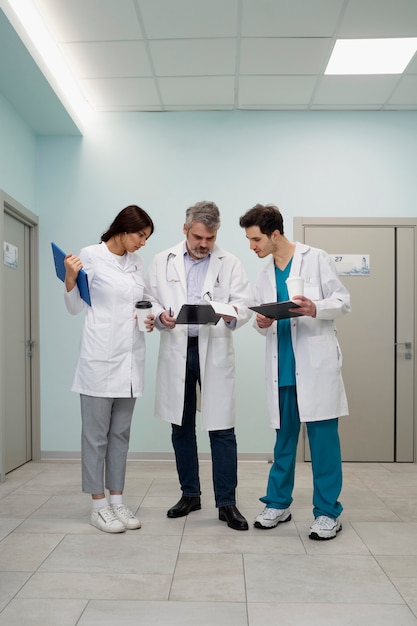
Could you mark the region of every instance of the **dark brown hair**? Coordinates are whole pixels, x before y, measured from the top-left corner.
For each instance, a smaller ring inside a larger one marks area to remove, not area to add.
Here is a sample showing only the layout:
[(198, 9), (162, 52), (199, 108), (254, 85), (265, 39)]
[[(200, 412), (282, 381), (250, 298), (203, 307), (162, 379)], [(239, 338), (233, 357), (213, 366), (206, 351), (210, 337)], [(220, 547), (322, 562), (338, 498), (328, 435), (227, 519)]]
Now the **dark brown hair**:
[(151, 231), (150, 236), (154, 231), (154, 225), (151, 218), (143, 209), (136, 205), (129, 205), (120, 211), (108, 229), (101, 237), (101, 241), (107, 242), (114, 236), (124, 233), (133, 233), (141, 231), (145, 228), (149, 227)]
[(267, 205), (257, 204), (251, 209), (250, 209), (240, 218), (239, 223), (242, 228), (248, 228), (252, 226), (258, 226), (261, 232), (269, 237), (270, 237), (275, 230), (279, 231), (282, 236), (284, 233), (283, 218), (278, 208), (274, 205)]

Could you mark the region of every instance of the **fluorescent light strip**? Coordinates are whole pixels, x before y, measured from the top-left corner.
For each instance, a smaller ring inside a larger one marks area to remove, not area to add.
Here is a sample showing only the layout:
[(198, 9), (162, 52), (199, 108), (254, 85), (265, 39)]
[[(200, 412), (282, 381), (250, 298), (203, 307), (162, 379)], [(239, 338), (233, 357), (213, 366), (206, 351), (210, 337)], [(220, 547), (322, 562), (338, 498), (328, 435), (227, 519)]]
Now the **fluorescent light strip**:
[(417, 38), (387, 38), (385, 39), (337, 39), (325, 72), (326, 75), (361, 75), (384, 74), (402, 74), (417, 50)]
[(1, 0), (0, 5), (25, 44), (67, 109), (69, 113), (73, 112), (82, 126), (87, 123), (91, 117), (93, 112), (89, 104), (82, 94), (56, 43), (42, 20), (39, 13), (31, 0)]

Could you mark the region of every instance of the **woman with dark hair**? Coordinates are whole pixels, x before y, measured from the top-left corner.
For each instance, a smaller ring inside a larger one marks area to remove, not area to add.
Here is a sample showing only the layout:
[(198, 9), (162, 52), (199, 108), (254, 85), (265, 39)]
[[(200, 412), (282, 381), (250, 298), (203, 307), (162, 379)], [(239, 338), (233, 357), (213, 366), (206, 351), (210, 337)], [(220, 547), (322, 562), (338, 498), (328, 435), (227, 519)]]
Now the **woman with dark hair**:
[[(121, 211), (101, 238), (101, 243), (83, 248), (78, 256), (69, 253), (65, 259), (65, 303), (70, 314), (77, 314), (87, 307), (80, 351), (71, 390), (80, 394), (82, 423), (82, 491), (91, 494), (93, 507), (90, 523), (104, 532), (114, 533), (140, 528), (140, 522), (122, 501), (131, 423), (136, 398), (143, 395), (145, 348), (144, 333), (139, 331), (135, 313), (135, 302), (143, 299), (144, 287), (143, 261), (136, 253), (146, 242), (154, 230), (153, 221), (145, 211), (136, 205), (130, 205)], [(87, 272), (92, 306), (86, 306), (76, 286), (76, 280), (81, 267)], [(145, 323), (148, 331), (153, 331), (155, 317), (149, 314)], [(105, 489), (109, 490), (109, 502), (106, 497)]]

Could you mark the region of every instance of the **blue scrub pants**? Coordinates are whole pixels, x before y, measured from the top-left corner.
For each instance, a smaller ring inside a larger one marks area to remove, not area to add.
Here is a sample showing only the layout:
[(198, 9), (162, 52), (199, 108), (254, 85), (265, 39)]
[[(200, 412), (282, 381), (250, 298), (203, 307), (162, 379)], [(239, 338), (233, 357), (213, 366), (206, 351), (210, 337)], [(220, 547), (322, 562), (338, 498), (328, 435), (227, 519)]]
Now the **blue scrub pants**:
[[(338, 418), (306, 423), (312, 462), (313, 486), (313, 513), (315, 518), (321, 515), (336, 518), (341, 514), (343, 507), (338, 500), (342, 487), (342, 465), (340, 443), (338, 433)], [(269, 508), (284, 509), (289, 508), (293, 500), (292, 495), (294, 484), (296, 460), (296, 453), (300, 427), (296, 390), (296, 386), (280, 387), (279, 396), (281, 423), (280, 429), (276, 429), (276, 441), (274, 449), (274, 461), (271, 467), (268, 480), (266, 496), (260, 499)]]

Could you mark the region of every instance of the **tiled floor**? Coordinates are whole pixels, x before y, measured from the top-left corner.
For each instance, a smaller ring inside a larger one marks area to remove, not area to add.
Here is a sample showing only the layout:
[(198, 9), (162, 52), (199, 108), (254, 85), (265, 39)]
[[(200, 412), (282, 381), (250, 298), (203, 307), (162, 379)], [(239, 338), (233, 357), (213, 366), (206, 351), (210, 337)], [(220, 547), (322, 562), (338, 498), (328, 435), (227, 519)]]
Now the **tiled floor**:
[[(142, 529), (118, 535), (105, 534), (89, 525), (90, 498), (80, 493), (80, 468), (78, 462), (54, 462), (30, 463), (9, 474), (0, 488), (0, 626), (171, 626), (270, 626), (417, 625), (417, 464), (344, 464), (343, 531), (332, 541), (318, 542), (308, 539), (308, 528), (311, 521), (311, 472), (309, 464), (298, 464), (291, 522), (270, 530), (251, 529), (247, 532), (235, 532), (218, 520), (213, 502), (210, 462), (202, 461), (203, 510), (191, 513), (188, 518), (168, 519), (165, 511), (180, 498), (175, 467), (172, 461), (129, 461), (125, 501), (142, 519)], [(269, 466), (266, 462), (239, 462), (239, 507), (251, 522), (262, 507), (258, 500), (264, 493)]]

